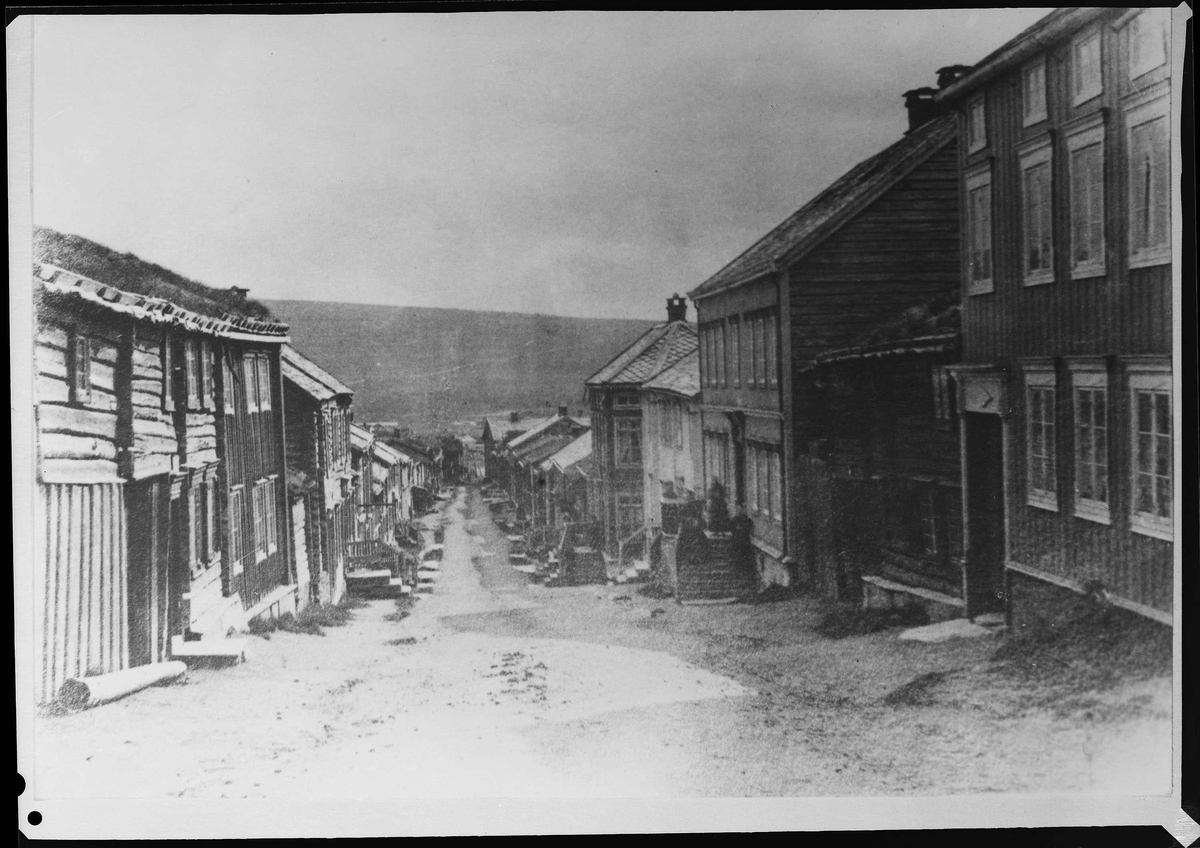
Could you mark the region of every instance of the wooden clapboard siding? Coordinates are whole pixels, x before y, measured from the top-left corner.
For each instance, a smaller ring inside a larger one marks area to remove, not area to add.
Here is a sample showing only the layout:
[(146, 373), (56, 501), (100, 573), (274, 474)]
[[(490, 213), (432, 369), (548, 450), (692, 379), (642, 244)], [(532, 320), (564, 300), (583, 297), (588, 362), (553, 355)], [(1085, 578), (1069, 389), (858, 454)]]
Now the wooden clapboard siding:
[(100, 483), (88, 485), (40, 484), (35, 502), (39, 570), (34, 579), (34, 661), (36, 697), (40, 704), (54, 699), (65, 679), (87, 673), (111, 672), (128, 666), (126, 611), (126, 553), (124, 504), (121, 483)]

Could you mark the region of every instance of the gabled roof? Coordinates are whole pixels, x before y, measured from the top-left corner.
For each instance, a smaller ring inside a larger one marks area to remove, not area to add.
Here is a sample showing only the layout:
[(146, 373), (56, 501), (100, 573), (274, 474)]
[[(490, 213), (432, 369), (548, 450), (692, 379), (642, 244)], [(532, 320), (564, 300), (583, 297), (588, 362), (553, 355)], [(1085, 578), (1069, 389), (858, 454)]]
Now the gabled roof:
[(281, 355), (282, 376), (318, 400), (329, 400), (341, 395), (348, 398), (353, 395), (353, 391), (319, 366), (301, 354), (290, 345), (284, 345)]
[(526, 444), (515, 456), (519, 465), (539, 465), (578, 438), (579, 432), (558, 432), (556, 433), (548, 433)]
[(516, 436), (506, 443), (511, 448), (515, 450), (521, 446), (526, 444), (555, 425), (558, 421), (566, 420), (582, 427), (590, 427), (590, 420), (584, 419), (568, 416), (563, 416), (553, 415), (536, 423), (523, 433)]
[(591, 456), (592, 450), (592, 433), (590, 430), (572, 441), (542, 462), (540, 467), (543, 471), (555, 467), (564, 471)]
[(917, 128), (886, 149), (858, 164), (718, 272), (688, 294), (693, 299), (702, 298), (745, 283), (774, 271), (797, 260), (836, 231), (956, 136), (956, 115), (947, 114)]
[(695, 397), (700, 394), (699, 349), (688, 354), (677, 362), (643, 384), (642, 390), (668, 392), (688, 397)]
[(351, 423), (349, 430), (352, 450), (366, 451), (374, 439), (373, 434), (368, 430), (356, 424)]
[(235, 340), (280, 343), (288, 341), (288, 326), (278, 322), (227, 314), (223, 317), (215, 317), (194, 312), (162, 298), (128, 292), (50, 264), (35, 262), (33, 266), (34, 285), (49, 302), (64, 299), (87, 303), (105, 310), (157, 325), (173, 326), (186, 331)]
[(618, 385), (640, 385), (674, 364), (692, 351), (698, 350), (698, 340), (695, 326), (684, 321), (674, 321), (654, 326), (593, 375), (585, 381), (585, 386)]
[(374, 446), (373, 456), (378, 459), (384, 464), (392, 466), (397, 464), (402, 460), (398, 452), (382, 441), (377, 441)]
[(515, 435), (524, 432), (536, 422), (529, 419), (514, 422), (501, 417), (484, 418), (484, 426), (485, 432), (491, 431), (493, 440), (503, 442), (507, 434)]

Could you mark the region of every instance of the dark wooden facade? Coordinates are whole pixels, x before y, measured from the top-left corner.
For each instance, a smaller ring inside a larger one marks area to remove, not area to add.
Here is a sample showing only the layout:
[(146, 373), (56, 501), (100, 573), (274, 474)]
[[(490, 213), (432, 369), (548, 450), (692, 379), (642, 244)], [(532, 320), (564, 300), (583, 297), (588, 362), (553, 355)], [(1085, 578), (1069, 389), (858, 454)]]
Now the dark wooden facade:
[[(971, 564), (981, 587), (978, 605), (994, 605), (1008, 595), (1005, 580), (1034, 578), (1077, 591), (1102, 591), (1115, 601), (1161, 621), (1170, 621), (1173, 599), (1173, 506), (1172, 299), (1170, 161), (1172, 78), (1170, 10), (1060, 9), (994, 53), (941, 97), (962, 111), (962, 194), (966, 205), (989, 189), (988, 215), (964, 221), (963, 290), (964, 367), (958, 375), (966, 402), (963, 437), (968, 452), (1000, 435), (995, 459), (1003, 465), (1003, 533), (993, 544), (980, 543)], [(1046, 235), (1033, 242), (1033, 197), (1046, 197)], [(974, 517), (967, 509), (967, 539), (972, 548), (973, 528), (998, 521), (992, 509)], [(970, 249), (973, 238), (990, 237), (990, 268)], [(1040, 162), (1049, 170), (1044, 194), (1031, 185), (1031, 173)], [(982, 124), (967, 138), (970, 116), (981, 116)], [(1089, 181), (1085, 153), (1098, 165)], [(1040, 263), (1030, 257), (1037, 248), (1049, 257)]]

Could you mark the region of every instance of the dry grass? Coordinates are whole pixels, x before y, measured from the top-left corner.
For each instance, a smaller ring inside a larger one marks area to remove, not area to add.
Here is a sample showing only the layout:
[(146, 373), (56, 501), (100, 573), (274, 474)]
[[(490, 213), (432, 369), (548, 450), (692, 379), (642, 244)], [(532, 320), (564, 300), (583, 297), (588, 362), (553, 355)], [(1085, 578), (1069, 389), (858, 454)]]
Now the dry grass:
[(324, 636), (323, 627), (344, 627), (353, 617), (353, 610), (366, 606), (365, 602), (348, 596), (336, 605), (314, 604), (307, 607), (297, 616), (289, 612), (276, 618), (258, 619), (251, 621), (248, 626), (248, 631), (253, 635), (257, 635), (269, 639), (272, 632), (279, 631), (319, 636)]

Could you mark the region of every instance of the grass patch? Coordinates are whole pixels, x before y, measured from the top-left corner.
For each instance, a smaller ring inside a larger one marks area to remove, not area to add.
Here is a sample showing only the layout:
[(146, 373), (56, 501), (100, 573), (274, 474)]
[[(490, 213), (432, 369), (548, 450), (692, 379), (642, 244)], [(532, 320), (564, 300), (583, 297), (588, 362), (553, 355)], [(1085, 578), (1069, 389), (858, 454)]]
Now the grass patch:
[(913, 627), (929, 624), (928, 614), (921, 607), (911, 606), (898, 609), (865, 609), (847, 606), (835, 609), (826, 614), (814, 630), (825, 638), (838, 639), (868, 634), (894, 627)]
[(390, 640), (389, 640), (384, 644), (391, 646), (412, 645), (419, 641), (414, 637), (402, 637)]
[(883, 699), (883, 703), (889, 706), (930, 706), (936, 703), (931, 690), (948, 677), (953, 672), (943, 671), (935, 671), (923, 674), (892, 691)]
[(305, 608), (298, 616), (289, 612), (275, 618), (261, 618), (253, 620), (247, 625), (249, 633), (269, 639), (271, 633), (278, 631), (318, 636), (324, 636), (323, 628), (345, 626), (353, 617), (353, 610), (367, 605), (363, 601), (347, 598), (335, 605), (321, 604), (313, 604)]

